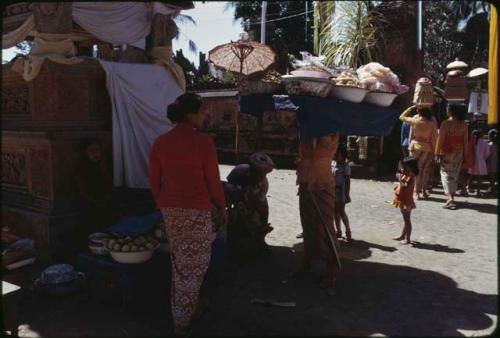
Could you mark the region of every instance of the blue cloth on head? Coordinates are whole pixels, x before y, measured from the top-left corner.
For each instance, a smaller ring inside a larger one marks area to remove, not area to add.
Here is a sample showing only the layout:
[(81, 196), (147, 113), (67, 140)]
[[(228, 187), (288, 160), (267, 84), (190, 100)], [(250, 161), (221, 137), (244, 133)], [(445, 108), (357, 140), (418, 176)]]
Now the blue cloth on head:
[[(386, 136), (390, 134), (400, 114), (399, 110), (390, 108), (361, 103), (352, 103), (336, 99), (307, 96), (288, 96), (293, 105), (299, 107), (297, 114), (299, 125), (300, 136), (308, 138), (325, 136), (334, 133), (338, 132), (344, 135), (373, 136)], [(240, 112), (250, 114), (257, 116), (265, 111), (275, 111), (274, 98), (270, 95), (252, 95), (240, 97)], [(285, 95), (280, 95), (278, 99), (283, 102)]]

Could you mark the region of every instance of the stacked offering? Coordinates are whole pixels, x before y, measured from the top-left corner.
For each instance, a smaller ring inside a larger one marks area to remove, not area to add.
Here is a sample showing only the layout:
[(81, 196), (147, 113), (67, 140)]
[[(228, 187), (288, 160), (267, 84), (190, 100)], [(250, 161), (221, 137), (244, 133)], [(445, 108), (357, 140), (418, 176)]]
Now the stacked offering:
[(252, 78), (248, 79), (247, 86), (248, 94), (252, 95), (261, 94), (273, 94), (279, 91), (281, 87), (281, 74), (273, 70), (266, 72), (263, 76), (259, 78), (253, 79)]
[(370, 92), (366, 95), (365, 102), (381, 106), (390, 106), (396, 97), (408, 91), (409, 87), (400, 83), (399, 77), (388, 68), (376, 62), (372, 62), (358, 68), (356, 72), (361, 82)]

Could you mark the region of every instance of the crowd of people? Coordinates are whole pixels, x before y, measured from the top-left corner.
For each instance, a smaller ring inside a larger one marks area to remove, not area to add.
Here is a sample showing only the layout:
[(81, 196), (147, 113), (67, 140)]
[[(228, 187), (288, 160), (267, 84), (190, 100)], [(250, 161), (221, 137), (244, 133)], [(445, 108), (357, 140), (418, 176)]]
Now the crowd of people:
[(464, 104), (450, 104), (447, 110), (448, 118), (439, 125), (429, 108), (410, 107), (401, 114), (400, 119), (403, 123), (401, 129), (401, 141), (403, 158), (410, 156), (417, 160), (420, 173), (416, 178), (415, 194), (417, 199), (425, 199), (429, 197), (431, 185), (430, 181), (434, 172), (433, 168), (438, 165), (440, 169), (441, 182), (447, 198), (444, 208), (454, 210), (458, 208), (455, 199), (457, 193), (466, 197), (470, 192), (481, 196), (482, 183), (485, 179), (489, 181), (489, 186), (485, 193), (492, 193), (496, 191), (497, 161), (497, 129), (491, 129), (488, 133), (488, 140), (483, 139), (483, 132), (479, 130), (470, 131), (469, 125), (466, 120), (467, 108)]
[[(188, 93), (180, 96), (168, 108), (168, 118), (177, 124), (172, 130), (158, 137), (151, 150), (149, 164), (149, 182), (156, 205), (162, 212), (169, 242), (172, 265), (172, 312), (175, 335), (184, 335), (200, 312), (199, 291), (210, 260), (212, 242), (221, 228), (227, 233), (228, 243), (238, 258), (245, 261), (266, 250), (265, 236), (273, 230), (269, 222), (269, 207), (266, 195), (270, 186), (266, 176), (275, 166), (271, 158), (263, 153), (252, 154), (248, 164), (240, 164), (232, 170), (225, 181), (220, 180), (216, 150), (212, 139), (199, 131), (204, 119), (199, 95)], [(413, 106), (402, 112), (402, 157), (397, 171), (398, 184), (394, 192), (393, 206), (400, 209), (404, 222), (402, 234), (394, 239), (406, 244), (411, 243), (411, 212), (416, 207), (413, 199), (427, 199), (431, 191), (431, 179), (435, 165), (439, 165), (442, 184), (448, 198), (444, 208), (456, 209), (455, 197), (461, 183), (471, 193), (474, 182), (476, 191), (479, 195), (481, 179), (490, 174), (490, 191), (495, 189), (497, 158), (497, 134), (495, 130), (488, 132), (489, 141), (484, 140), (478, 130), (470, 135), (465, 121), (466, 109), (461, 105), (449, 105), (448, 119), (439, 124), (429, 109)], [(335, 286), (341, 267), (339, 239), (343, 238), (342, 222), (345, 228), (345, 241), (352, 242), (352, 234), (345, 205), (350, 202), (350, 182), (351, 170), (345, 146), (339, 144), (339, 133), (325, 136), (300, 140), (296, 165), (296, 183), (298, 187), (300, 219), (303, 233), (296, 237), (303, 238), (304, 247), (302, 264), (292, 277), (310, 273), (313, 261), (321, 260), (325, 267), (321, 285), (329, 295), (335, 294)]]

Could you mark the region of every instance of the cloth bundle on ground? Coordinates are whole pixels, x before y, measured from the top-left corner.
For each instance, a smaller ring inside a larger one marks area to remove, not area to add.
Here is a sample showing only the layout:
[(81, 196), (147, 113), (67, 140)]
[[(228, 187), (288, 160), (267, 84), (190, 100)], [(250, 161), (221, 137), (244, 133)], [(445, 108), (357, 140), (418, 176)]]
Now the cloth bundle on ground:
[(170, 130), (173, 126), (166, 117), (167, 106), (183, 93), (173, 75), (164, 68), (158, 65), (148, 64), (128, 64), (103, 61), (99, 61), (107, 74), (107, 87), (112, 103), (113, 141), (114, 185), (135, 188), (149, 188), (148, 175), (148, 165), (149, 153), (153, 143), (158, 136)]
[[(398, 118), (400, 112), (394, 109), (367, 104), (353, 103), (330, 98), (325, 98), (305, 96), (290, 96), (291, 103), (299, 107), (297, 112), (299, 125), (300, 137), (320, 137), (338, 132), (344, 135), (377, 136), (385, 136), (389, 135)], [(261, 114), (265, 111), (274, 111), (274, 100), (272, 95), (253, 95), (251, 96), (242, 96), (240, 99), (240, 112), (255, 115)]]
[(398, 76), (390, 70), (390, 68), (382, 66), (381, 64), (374, 62), (362, 66), (357, 69), (356, 72), (358, 75), (360, 83), (364, 85), (368, 89), (373, 91), (397, 93), (398, 94), (402, 94), (409, 90), (409, 87), (405, 85), (401, 85)]

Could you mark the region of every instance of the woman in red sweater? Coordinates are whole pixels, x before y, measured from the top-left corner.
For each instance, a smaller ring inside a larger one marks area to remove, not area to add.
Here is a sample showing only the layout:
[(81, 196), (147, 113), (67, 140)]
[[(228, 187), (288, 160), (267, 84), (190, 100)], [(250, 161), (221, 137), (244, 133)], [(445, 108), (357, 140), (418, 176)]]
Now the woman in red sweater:
[(172, 272), (171, 296), (174, 334), (181, 335), (187, 332), (198, 306), (199, 291), (210, 261), (212, 243), (215, 238), (215, 226), (212, 222), (211, 208), (214, 204), (224, 223), (226, 218), (224, 194), (219, 172), (216, 150), (211, 137), (198, 131), (204, 120), (204, 113), (200, 112), (201, 98), (193, 93), (187, 93), (178, 97), (176, 101), (168, 107), (167, 117), (177, 125), (170, 131), (158, 137), (151, 150), (149, 162), (149, 178), (150, 188), (157, 206), (162, 211), (171, 250)]

